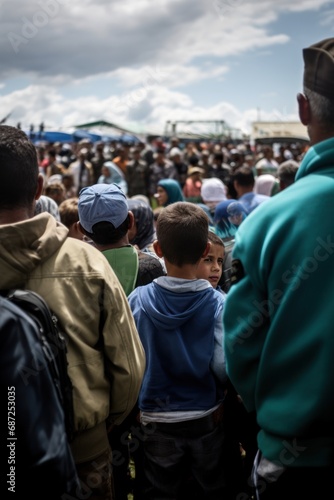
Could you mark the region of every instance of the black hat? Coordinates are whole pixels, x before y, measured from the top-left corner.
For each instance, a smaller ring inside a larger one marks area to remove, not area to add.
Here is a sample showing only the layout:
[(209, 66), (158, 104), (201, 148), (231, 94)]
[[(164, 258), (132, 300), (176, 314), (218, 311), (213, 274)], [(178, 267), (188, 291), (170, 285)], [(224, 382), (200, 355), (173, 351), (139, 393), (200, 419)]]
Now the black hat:
[(304, 86), (310, 90), (313, 91), (330, 99), (334, 99), (334, 38), (327, 38), (307, 48), (303, 49), (304, 67)]

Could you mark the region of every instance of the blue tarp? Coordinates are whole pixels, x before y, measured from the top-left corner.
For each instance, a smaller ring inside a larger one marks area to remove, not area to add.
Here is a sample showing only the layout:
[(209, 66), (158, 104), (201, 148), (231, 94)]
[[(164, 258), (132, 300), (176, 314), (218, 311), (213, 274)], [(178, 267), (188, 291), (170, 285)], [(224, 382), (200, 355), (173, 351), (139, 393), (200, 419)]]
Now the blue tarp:
[(42, 133), (40, 138), (37, 140), (40, 140), (50, 142), (64, 142), (62, 143), (72, 142), (72, 134), (67, 133), (63, 132), (51, 131), (47, 131)]
[(135, 136), (129, 134), (107, 135), (101, 135), (89, 132), (88, 130), (80, 129), (76, 129), (72, 134), (64, 132), (56, 131), (32, 132), (26, 130), (24, 131), (26, 134), (34, 144), (43, 143), (43, 142), (50, 143), (58, 142), (65, 143), (79, 142), (83, 139), (89, 139), (94, 143), (100, 141), (106, 142), (113, 141), (125, 142), (134, 144), (139, 142), (139, 139)]
[(97, 134), (90, 133), (89, 131), (81, 129), (77, 129), (72, 135), (74, 142), (78, 142), (83, 139), (88, 139), (92, 141), (93, 142), (97, 142), (102, 140), (102, 136)]

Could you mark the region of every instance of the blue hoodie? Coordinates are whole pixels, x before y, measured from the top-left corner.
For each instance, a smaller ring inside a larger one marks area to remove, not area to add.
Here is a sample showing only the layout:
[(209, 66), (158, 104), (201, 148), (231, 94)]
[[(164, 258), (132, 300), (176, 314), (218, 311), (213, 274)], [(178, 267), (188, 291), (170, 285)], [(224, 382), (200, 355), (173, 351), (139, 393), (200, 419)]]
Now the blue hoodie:
[[(214, 289), (206, 280), (184, 280), (167, 277), (155, 279), (150, 285), (136, 288), (129, 296), (129, 301), (146, 356), (146, 369), (139, 397), (139, 407), (142, 411), (159, 412), (206, 410), (210, 409), (223, 399), (225, 372), (222, 344), (222, 331), (221, 327), (222, 311), (225, 297)], [(220, 351), (220, 361), (215, 363), (216, 342)], [(217, 322), (220, 326), (220, 339), (214, 334)], [(213, 370), (214, 365), (219, 365), (219, 381)]]

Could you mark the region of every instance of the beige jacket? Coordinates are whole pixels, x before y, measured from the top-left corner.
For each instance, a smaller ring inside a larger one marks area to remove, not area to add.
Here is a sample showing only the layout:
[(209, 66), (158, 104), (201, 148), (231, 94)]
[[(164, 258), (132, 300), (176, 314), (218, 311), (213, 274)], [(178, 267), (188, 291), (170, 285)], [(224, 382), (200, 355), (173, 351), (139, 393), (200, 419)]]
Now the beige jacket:
[(107, 448), (106, 420), (120, 424), (136, 404), (145, 366), (145, 356), (127, 299), (117, 278), (103, 254), (87, 243), (67, 237), (68, 229), (57, 221), (49, 214), (44, 212), (34, 218), (14, 224), (0, 226), (0, 289), (24, 287), (41, 294), (58, 317), (68, 339), (68, 351), (69, 373), (74, 389), (75, 426), (78, 433), (71, 447), (77, 463), (92, 459)]

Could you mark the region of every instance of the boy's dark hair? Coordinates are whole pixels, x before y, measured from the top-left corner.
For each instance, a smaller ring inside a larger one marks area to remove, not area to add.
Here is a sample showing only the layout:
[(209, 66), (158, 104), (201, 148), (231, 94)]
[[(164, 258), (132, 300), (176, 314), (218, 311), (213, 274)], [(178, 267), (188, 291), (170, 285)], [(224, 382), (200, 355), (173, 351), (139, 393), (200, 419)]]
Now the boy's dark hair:
[(60, 203), (59, 208), (59, 212), (61, 221), (65, 226), (69, 228), (75, 223), (79, 221), (78, 210), (78, 197), (72, 197), (74, 198), (69, 198)]
[(254, 174), (251, 168), (244, 166), (242, 166), (235, 170), (235, 171), (232, 176), (232, 180), (237, 181), (240, 186), (253, 186), (255, 182)]
[(113, 244), (117, 242), (127, 234), (129, 227), (129, 217), (128, 215), (124, 222), (116, 229), (113, 224), (109, 222), (105, 221), (100, 222), (96, 223), (93, 227), (93, 232), (91, 233), (84, 231), (87, 236), (95, 243), (100, 245), (104, 245)]
[(220, 245), (225, 248), (225, 246), (223, 240), (216, 234), (209, 230), (208, 235), (208, 241), (214, 244)]
[(197, 166), (199, 162), (199, 159), (197, 155), (193, 155), (189, 158), (188, 162), (190, 166)]
[(164, 208), (160, 213), (157, 222), (156, 232), (163, 256), (172, 264), (180, 267), (186, 264), (195, 264), (200, 260), (208, 242), (208, 236), (209, 220), (204, 210), (200, 207), (193, 203), (187, 202), (176, 202)]
[(219, 162), (223, 163), (224, 159), (224, 156), (222, 152), (218, 152), (214, 153), (214, 160)]
[(54, 158), (56, 158), (56, 150), (54, 149), (49, 149), (48, 154), (48, 156), (50, 156)]
[(12, 209), (18, 207), (30, 207), (34, 200), (37, 191), (39, 170), (38, 165), (36, 148), (24, 132), (14, 127), (4, 125), (0, 125), (0, 209)]

